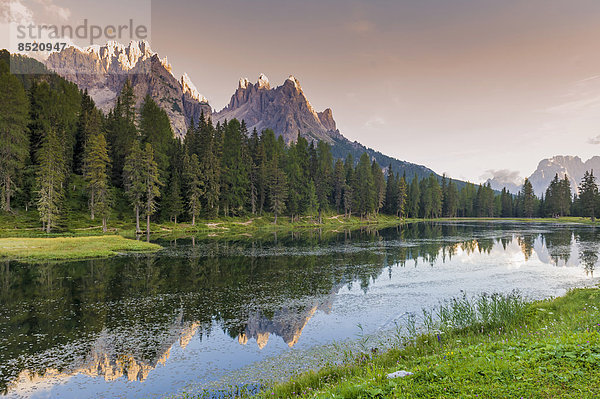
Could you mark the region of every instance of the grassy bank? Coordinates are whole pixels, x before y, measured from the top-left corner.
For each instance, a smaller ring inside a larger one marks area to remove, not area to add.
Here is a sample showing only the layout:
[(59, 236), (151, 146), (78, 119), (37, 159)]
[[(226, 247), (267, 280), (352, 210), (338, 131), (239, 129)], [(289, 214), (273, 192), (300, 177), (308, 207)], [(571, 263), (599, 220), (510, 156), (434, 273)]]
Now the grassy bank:
[(99, 258), (112, 256), (122, 252), (146, 252), (160, 250), (160, 245), (128, 239), (120, 236), (71, 237), (39, 238), (0, 238), (0, 259), (13, 259), (33, 261)]
[[(442, 305), (432, 313), (423, 313), (424, 334), (400, 340), (396, 348), (374, 355), (370, 351), (348, 360), (342, 365), (331, 365), (320, 370), (300, 375), (285, 383), (270, 387), (258, 395), (265, 398), (309, 397), (314, 398), (506, 398), (510, 397), (539, 398), (591, 398), (600, 396), (600, 289), (577, 289), (560, 298), (527, 304), (513, 296), (480, 297), (474, 303), (461, 299)], [(415, 374), (404, 378), (388, 379), (386, 375), (399, 370), (409, 371)]]
[[(431, 219), (402, 219), (387, 215), (381, 215), (364, 218), (353, 216), (349, 218), (335, 214), (324, 214), (320, 221), (317, 216), (303, 216), (292, 222), (289, 217), (279, 217), (276, 225), (272, 215), (267, 214), (262, 216), (226, 217), (198, 220), (194, 227), (189, 222), (177, 223), (151, 223), (151, 231), (154, 236), (179, 236), (194, 235), (200, 238), (208, 237), (258, 236), (266, 233), (313, 229), (321, 229), (325, 231), (350, 230), (365, 227), (385, 228), (403, 223), (458, 221), (538, 223), (597, 225), (586, 218), (573, 217), (528, 219), (524, 218), (453, 218)], [(12, 214), (0, 213), (0, 237), (48, 237), (41, 228), (37, 213), (33, 211), (25, 212), (21, 210)], [(69, 215), (49, 236), (55, 237), (68, 236), (93, 236), (104, 235), (99, 220), (90, 220), (88, 213), (76, 212)], [(125, 220), (110, 219), (108, 225), (110, 234), (117, 234), (130, 238), (135, 237), (135, 227), (133, 218)]]

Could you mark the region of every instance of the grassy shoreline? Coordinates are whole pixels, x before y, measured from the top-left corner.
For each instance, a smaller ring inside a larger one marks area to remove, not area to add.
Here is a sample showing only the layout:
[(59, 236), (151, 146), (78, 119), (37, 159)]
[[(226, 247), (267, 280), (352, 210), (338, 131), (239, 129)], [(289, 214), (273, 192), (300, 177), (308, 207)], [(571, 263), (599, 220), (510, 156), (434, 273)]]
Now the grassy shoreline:
[(41, 261), (62, 260), (74, 260), (109, 257), (124, 252), (153, 252), (162, 249), (159, 245), (142, 241), (131, 240), (117, 235), (110, 236), (70, 237), (35, 238), (0, 238), (0, 259), (7, 260)]
[[(445, 307), (446, 313), (439, 307), (436, 324), (420, 335), (413, 335), (394, 348), (377, 354), (368, 351), (342, 364), (326, 366), (322, 369), (302, 374), (286, 382), (268, 386), (257, 396), (264, 398), (392, 398), (488, 398), (511, 397), (541, 398), (568, 397), (578, 398), (597, 397), (600, 393), (600, 288), (573, 289), (562, 297), (529, 303), (507, 298), (492, 306), (477, 304), (475, 314), (464, 301), (458, 300)], [(399, 370), (405, 370), (415, 374), (404, 378), (388, 379), (386, 375)], [(481, 318), (481, 314), (489, 314), (487, 322)]]
[[(50, 234), (43, 232), (39, 226), (36, 218), (31, 212), (11, 215), (0, 214), (0, 255), (0, 259), (51, 260), (83, 259), (112, 256), (121, 251), (151, 251), (159, 249), (153, 244), (134, 241), (136, 234), (133, 222), (114, 221), (109, 224), (109, 231), (105, 234), (96, 221), (89, 220), (88, 215), (78, 215), (68, 229), (64, 227)], [(200, 239), (243, 239), (267, 237), (274, 234), (284, 234), (292, 232), (317, 231), (324, 233), (337, 233), (367, 228), (379, 229), (413, 223), (424, 222), (502, 222), (589, 225), (596, 226), (588, 219), (571, 217), (559, 218), (532, 219), (474, 218), (402, 219), (393, 216), (383, 215), (364, 219), (354, 216), (347, 218), (342, 215), (324, 215), (320, 224), (316, 216), (305, 216), (293, 222), (288, 217), (280, 217), (275, 225), (273, 216), (235, 217), (198, 221), (194, 227), (188, 223), (151, 223), (151, 238), (175, 239), (193, 236)], [(95, 237), (100, 238), (80, 247), (71, 245), (69, 239), (62, 242), (55, 240), (61, 238), (65, 239), (75, 238)], [(44, 250), (35, 251), (36, 244), (28, 243), (28, 239), (48, 240)], [(16, 240), (8, 246), (1, 241), (12, 238)], [(116, 237), (132, 240), (118, 242)]]
[[(194, 235), (199, 238), (206, 237), (220, 237), (251, 236), (274, 232), (284, 232), (298, 230), (319, 229), (327, 231), (349, 230), (367, 227), (375, 227), (380, 228), (396, 226), (402, 224), (422, 222), (503, 222), (588, 225), (596, 226), (598, 222), (592, 223), (588, 218), (572, 217), (527, 219), (529, 218), (450, 218), (428, 219), (400, 219), (394, 216), (382, 215), (365, 219), (354, 216), (345, 219), (344, 215), (328, 214), (322, 217), (321, 224), (316, 216), (304, 216), (292, 223), (289, 217), (278, 217), (278, 223), (274, 225), (274, 218), (270, 215), (221, 218), (199, 220), (194, 227), (188, 222), (175, 224), (171, 222), (159, 223), (151, 223), (151, 233), (155, 236), (175, 236)], [(107, 235), (102, 230), (98, 221), (90, 220), (88, 214), (78, 214), (72, 217), (61, 226), (49, 235), (42, 231), (34, 211), (27, 212), (19, 212), (13, 215), (0, 214), (0, 237), (62, 237)], [(111, 220), (108, 225), (108, 234), (117, 234), (125, 237), (132, 238), (136, 236), (134, 223), (132, 219), (127, 221)]]

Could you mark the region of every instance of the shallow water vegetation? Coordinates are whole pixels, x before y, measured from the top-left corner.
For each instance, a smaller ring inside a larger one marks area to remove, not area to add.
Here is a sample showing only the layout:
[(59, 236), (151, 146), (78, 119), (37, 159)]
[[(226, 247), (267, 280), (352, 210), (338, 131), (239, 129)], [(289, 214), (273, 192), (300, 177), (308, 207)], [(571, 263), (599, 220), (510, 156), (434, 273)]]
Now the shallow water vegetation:
[[(379, 354), (363, 353), (342, 365), (330, 365), (318, 370), (302, 374), (285, 383), (272, 385), (260, 393), (258, 397), (271, 398), (306, 397), (317, 398), (376, 398), (397, 397), (450, 398), (461, 397), (484, 398), (513, 397), (572, 397), (576, 398), (597, 397), (600, 393), (600, 289), (576, 289), (557, 299), (527, 303), (516, 293), (505, 295), (486, 295), (470, 300), (465, 296), (441, 304), (435, 312), (424, 312), (423, 334), (416, 336), (403, 337), (398, 346)], [(412, 371), (414, 375), (404, 378), (388, 379), (387, 374), (398, 370)]]
[(32, 261), (83, 259), (108, 257), (123, 252), (152, 252), (162, 249), (159, 245), (147, 242), (128, 239), (116, 235), (111, 236), (69, 237), (41, 238), (0, 238), (0, 259), (14, 259)]

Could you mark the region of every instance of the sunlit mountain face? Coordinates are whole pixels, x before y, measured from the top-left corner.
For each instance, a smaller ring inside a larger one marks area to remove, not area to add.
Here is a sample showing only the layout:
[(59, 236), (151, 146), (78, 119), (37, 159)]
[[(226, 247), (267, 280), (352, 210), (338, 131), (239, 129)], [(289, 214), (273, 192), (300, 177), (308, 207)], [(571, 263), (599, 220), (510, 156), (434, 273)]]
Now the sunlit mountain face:
[(11, 397), (45, 391), (68, 396), (63, 389), (85, 386), (95, 393), (136, 392), (178, 391), (182, 379), (199, 384), (213, 382), (240, 368), (293, 351), (297, 353), (356, 335), (359, 323), (366, 334), (392, 327), (408, 313), (436, 305), (438, 300), (462, 293), (526, 291), (528, 298), (555, 295), (573, 285), (594, 281), (593, 274), (600, 246), (598, 234), (594, 229), (562, 227), (524, 226), (502, 223), (478, 224), (460, 223), (434, 224), (424, 223), (389, 229), (324, 233), (317, 230), (251, 239), (207, 241), (184, 239), (160, 242), (168, 249), (156, 255), (124, 256), (106, 260), (34, 265), (5, 261), (0, 268), (1, 334), (0, 377), (3, 392)]

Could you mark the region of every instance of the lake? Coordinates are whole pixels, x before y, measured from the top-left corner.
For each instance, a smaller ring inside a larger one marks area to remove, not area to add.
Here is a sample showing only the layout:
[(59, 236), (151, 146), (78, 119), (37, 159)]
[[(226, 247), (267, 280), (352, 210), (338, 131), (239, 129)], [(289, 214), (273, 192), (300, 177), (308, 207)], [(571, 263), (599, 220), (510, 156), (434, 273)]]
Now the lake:
[(420, 223), (378, 230), (321, 232), (317, 230), (271, 234), (261, 238), (155, 240), (167, 249), (152, 255), (124, 255), (108, 259), (58, 263), (36, 264), (3, 261), (0, 266), (0, 396), (10, 398), (28, 397), (35, 398), (158, 397), (235, 384), (255, 384), (263, 378), (284, 378), (295, 371), (313, 367), (332, 356), (343, 342), (351, 346), (359, 337), (384, 335), (424, 309), (431, 309), (441, 301), (466, 294), (519, 292), (530, 300), (561, 295), (570, 287), (596, 285), (594, 273), (600, 250), (600, 230), (586, 226), (492, 222), (449, 222), (445, 223)]

